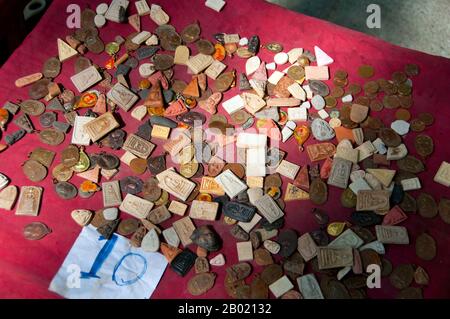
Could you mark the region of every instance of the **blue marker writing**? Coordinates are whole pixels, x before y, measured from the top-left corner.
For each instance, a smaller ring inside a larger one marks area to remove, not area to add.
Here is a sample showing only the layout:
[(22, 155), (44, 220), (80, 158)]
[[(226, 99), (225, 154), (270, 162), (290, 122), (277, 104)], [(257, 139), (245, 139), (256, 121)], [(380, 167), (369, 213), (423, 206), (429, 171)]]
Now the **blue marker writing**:
[[(85, 279), (94, 278), (100, 279), (100, 278), (97, 274), (97, 273), (101, 268), (107, 257), (108, 257), (112, 250), (118, 238), (117, 235), (112, 235), (111, 239), (106, 242), (99, 252), (94, 261), (89, 272), (81, 272), (81, 279)], [(100, 236), (99, 240), (103, 240), (105, 238), (101, 237)]]

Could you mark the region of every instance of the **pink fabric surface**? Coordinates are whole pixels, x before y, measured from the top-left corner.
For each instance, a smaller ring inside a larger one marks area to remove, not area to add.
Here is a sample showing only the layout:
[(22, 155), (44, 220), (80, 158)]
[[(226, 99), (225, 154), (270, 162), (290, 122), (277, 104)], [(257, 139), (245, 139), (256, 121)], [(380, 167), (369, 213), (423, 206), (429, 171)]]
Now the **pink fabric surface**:
[[(236, 33), (248, 37), (258, 34), (262, 43), (277, 41), (283, 44), (286, 51), (296, 47), (313, 50), (315, 44), (319, 46), (336, 60), (331, 66), (331, 75), (339, 68), (348, 69), (350, 82), (362, 83), (356, 72), (361, 64), (372, 64), (376, 69), (376, 78), (389, 78), (394, 71), (403, 70), (405, 63), (417, 63), (422, 73), (414, 79), (414, 105), (411, 111), (413, 116), (425, 111), (433, 112), (437, 122), (425, 131), (436, 141), (436, 152), (426, 163), (427, 170), (420, 175), (424, 190), (434, 195), (437, 200), (450, 194), (448, 189), (433, 182), (433, 177), (442, 161), (450, 159), (450, 148), (444, 138), (450, 134), (448, 101), (450, 65), (449, 60), (401, 48), (363, 34), (277, 7), (259, 0), (229, 0), (220, 14), (204, 6), (204, 0), (159, 0), (158, 2), (171, 17), (171, 22), (179, 32), (187, 25), (196, 20), (200, 22), (203, 37), (213, 41), (212, 35), (219, 32)], [(79, 208), (94, 210), (102, 208), (101, 192), (89, 199), (60, 200), (55, 194), (50, 175), (45, 180), (36, 184), (45, 188), (39, 217), (25, 217), (15, 216), (13, 211), (0, 211), (0, 298), (57, 298), (58, 296), (48, 291), (48, 285), (59, 268), (80, 231), (80, 227), (74, 223), (70, 216), (71, 210)], [(76, 2), (83, 8), (88, 5), (95, 10), (96, 5), (102, 1), (77, 1), (55, 0), (38, 25), (0, 70), (0, 106), (9, 100), (28, 99), (27, 88), (16, 88), (13, 83), (18, 77), (40, 71), (45, 60), (57, 54), (56, 38), (63, 38), (72, 31), (65, 26), (67, 4)], [(448, 248), (450, 227), (438, 217), (432, 220), (425, 220), (417, 215), (410, 215), (408, 220), (402, 224), (408, 228), (411, 244), (407, 246), (387, 245), (387, 256), (394, 264), (411, 263), (423, 266), (431, 276), (430, 285), (424, 289), (424, 297), (429, 298), (450, 298), (450, 254)], [(29, 134), (0, 155), (0, 171), (10, 177), (14, 186), (34, 185), (24, 177), (20, 165), (27, 159), (27, 154), (40, 144), (37, 134)], [(286, 205), (286, 228), (293, 228), (300, 234), (319, 228), (310, 212), (313, 206), (310, 202), (291, 202)], [(184, 279), (167, 269), (152, 298), (192, 298), (187, 291), (187, 282), (194, 275), (192, 270)], [(415, 237), (426, 230), (438, 241), (438, 254), (434, 261), (428, 262), (417, 259), (414, 250)], [(329, 191), (329, 201), (321, 208), (329, 213), (331, 222), (348, 220), (352, 210), (342, 208), (340, 204), (341, 190), (331, 187)], [(237, 254), (234, 240), (229, 233), (229, 227), (219, 220), (213, 223), (214, 227), (222, 236), (224, 243), (222, 251), (229, 265), (237, 262)], [(27, 241), (22, 234), (23, 227), (33, 221), (41, 221), (53, 229), (53, 233), (39, 241)], [(126, 36), (134, 31), (130, 25), (108, 22), (106, 27), (100, 30), (100, 34), (105, 43), (112, 41), (116, 35)], [(225, 267), (213, 267), (212, 271), (218, 274), (215, 285), (203, 298), (227, 298), (224, 288)], [(288, 152), (287, 159), (302, 166), (309, 163), (306, 153), (299, 153), (293, 139), (280, 147)], [(74, 72), (74, 58), (63, 64), (62, 73), (55, 81), (76, 92), (69, 78)], [(386, 279), (382, 280), (382, 289), (370, 291), (368, 296), (382, 298), (395, 297), (396, 291)], [(135, 131), (139, 123), (128, 114), (120, 110), (120, 115), (126, 124), (125, 130), (130, 133)], [(230, 69), (235, 68), (239, 73), (245, 70), (245, 60), (235, 57), (224, 61)], [(394, 112), (385, 110), (372, 116), (380, 117), (387, 125), (394, 119)], [(108, 55), (94, 55), (90, 53), (86, 55), (99, 65), (104, 65)], [(142, 17), (143, 30), (153, 31), (156, 25), (147, 17)], [(59, 152), (70, 143), (71, 132), (59, 147), (41, 146)], [(410, 152), (414, 153), (413, 143), (416, 133), (409, 133), (405, 139)], [(175, 77), (188, 81), (188, 76), (183, 68), (176, 67)], [(272, 62), (273, 54), (262, 49), (260, 55), (263, 61)], [(129, 168), (122, 165), (116, 180), (131, 174)], [(136, 87), (139, 79), (137, 70), (131, 72), (131, 84)], [(236, 87), (225, 94), (224, 101), (238, 93)], [(14, 132), (18, 128), (10, 122), (7, 133)], [(166, 227), (181, 217), (176, 216), (161, 226)], [(77, 186), (83, 181), (75, 176), (71, 181)], [(130, 2), (129, 12), (135, 13), (134, 2)], [(61, 154), (57, 154), (52, 168), (59, 162)], [(254, 274), (262, 270), (253, 262)], [(162, 147), (157, 147), (153, 155), (162, 153)], [(86, 152), (94, 152), (98, 149), (91, 145)], [(32, 118), (36, 128), (40, 128), (37, 118)], [(206, 223), (195, 221), (196, 226)], [(287, 184), (286, 179), (283, 184), (284, 191)], [(141, 178), (149, 177), (148, 173)], [(315, 143), (312, 139), (307, 143)]]

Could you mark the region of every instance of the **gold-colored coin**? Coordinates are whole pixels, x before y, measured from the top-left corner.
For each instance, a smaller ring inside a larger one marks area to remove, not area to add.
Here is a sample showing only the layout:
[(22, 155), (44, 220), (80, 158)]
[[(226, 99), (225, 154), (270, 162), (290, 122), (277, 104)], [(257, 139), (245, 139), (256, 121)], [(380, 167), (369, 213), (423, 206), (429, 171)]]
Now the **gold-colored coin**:
[(254, 56), (254, 53), (250, 52), (247, 47), (239, 47), (236, 52), (237, 56), (241, 58), (245, 58), (246, 59), (251, 57)]
[(335, 98), (340, 98), (344, 96), (344, 92), (345, 93), (343, 88), (341, 87), (336, 87), (331, 90), (330, 95), (331, 96)]
[(62, 182), (68, 181), (73, 176), (73, 172), (72, 168), (64, 166), (61, 162), (60, 164), (59, 164), (53, 168), (52, 173), (52, 175), (57, 181)]
[(369, 107), (370, 105), (371, 99), (366, 96), (360, 96), (355, 99), (355, 103), (358, 104), (363, 105)]
[(279, 53), (283, 51), (283, 46), (279, 43), (275, 42), (272, 42), (265, 45), (264, 46), (266, 49), (274, 53)]
[(361, 77), (366, 78), (370, 78), (374, 75), (375, 71), (373, 67), (369, 65), (363, 65), (358, 69), (358, 73)]
[(169, 199), (169, 195), (167, 191), (163, 190), (162, 189), (162, 193), (160, 198), (156, 201), (155, 202), (155, 206), (157, 206), (166, 205)]
[(401, 96), (398, 96), (401, 108), (407, 109), (411, 108), (412, 104), (413, 104), (413, 100), (411, 96), (405, 96), (399, 95)]
[(335, 74), (335, 78), (337, 78), (343, 80), (347, 79), (348, 77), (348, 72), (344, 70), (337, 70)]
[(327, 108), (332, 108), (336, 107), (337, 103), (337, 99), (331, 96), (327, 96), (326, 98), (325, 96), (325, 100)]
[(302, 81), (305, 77), (305, 71), (303, 67), (301, 66), (293, 66), (288, 69), (287, 74), (289, 77), (295, 81)]
[(198, 163), (194, 161), (189, 161), (191, 162), (181, 164), (180, 169), (180, 174), (186, 178), (192, 178), (197, 172), (199, 168), (199, 164)]
[(434, 116), (430, 113), (422, 113), (417, 117), (427, 126), (431, 126), (434, 122)]
[(368, 81), (364, 86), (364, 91), (369, 94), (376, 94), (378, 92), (379, 88), (379, 86), (377, 82), (375, 81)]
[(424, 122), (419, 119), (415, 119), (411, 121), (411, 130), (415, 132), (423, 132), (425, 130), (426, 126)]
[(384, 106), (379, 100), (375, 99), (370, 102), (370, 109), (373, 111), (379, 112), (379, 111), (383, 110)]
[(408, 84), (407, 83), (403, 83), (398, 85), (398, 93), (403, 96), (407, 96), (411, 95), (412, 91), (412, 87)]
[(41, 131), (40, 130), (39, 137), (40, 141), (45, 144), (53, 146), (57, 146), (63, 142), (65, 138), (65, 134), (56, 130), (52, 128), (48, 128), (50, 129), (45, 129)]
[(409, 121), (411, 118), (411, 114), (408, 110), (404, 109), (400, 109), (398, 110), (397, 110), (395, 115), (396, 117), (396, 119), (400, 120)]
[(362, 89), (360, 85), (355, 83), (351, 83), (353, 84), (350, 84), (347, 90), (348, 95), (349, 94), (356, 95), (360, 93)]
[(383, 103), (386, 109), (393, 109), (401, 107), (400, 106), (400, 101), (397, 95), (385, 95), (383, 99)]
[(333, 84), (338, 87), (345, 87), (347, 86), (349, 82), (348, 79), (344, 79), (334, 78), (333, 80)]
[(305, 56), (303, 55), (299, 57), (297, 61), (300, 65), (301, 66), (303, 67), (311, 65), (310, 64), (310, 60)]
[(394, 83), (398, 85), (403, 83), (407, 81), (407, 75), (403, 72), (399, 71), (392, 73), (392, 79), (394, 82)]

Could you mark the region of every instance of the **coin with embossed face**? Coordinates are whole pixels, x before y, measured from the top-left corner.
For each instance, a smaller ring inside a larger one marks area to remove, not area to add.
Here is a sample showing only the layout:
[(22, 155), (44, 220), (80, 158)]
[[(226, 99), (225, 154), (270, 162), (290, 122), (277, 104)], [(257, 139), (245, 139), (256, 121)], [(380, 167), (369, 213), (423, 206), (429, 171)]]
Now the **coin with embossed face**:
[(56, 130), (52, 128), (50, 128), (40, 131), (39, 136), (39, 137), (42, 143), (54, 146), (61, 144), (64, 140), (65, 138), (65, 134)]
[(21, 110), (26, 114), (27, 114), (31, 116), (38, 116), (44, 113), (45, 109), (45, 104), (37, 100), (26, 100), (22, 102), (21, 101), (20, 106)]
[(216, 160), (209, 162), (207, 168), (208, 166), (208, 175), (214, 177), (220, 174), (222, 171), (225, 165), (226, 164), (222, 161), (219, 161)]
[(54, 57), (49, 58), (44, 64), (42, 72), (45, 78), (55, 78), (60, 74), (61, 68), (61, 63), (58, 58)]
[(24, 237), (29, 240), (39, 240), (43, 238), (47, 235), (51, 233), (52, 231), (46, 224), (39, 222), (32, 222), (24, 227), (23, 232)]
[(431, 126), (434, 122), (435, 121), (434, 116), (430, 113), (420, 113), (418, 117), (420, 121), (421, 121), (427, 126)]
[(425, 130), (426, 126), (424, 122), (422, 120), (418, 119), (413, 119), (411, 122), (411, 130), (414, 132), (423, 132)]
[(203, 273), (197, 274), (190, 279), (188, 283), (187, 288), (189, 293), (194, 296), (198, 296), (204, 294), (214, 286), (215, 279), (217, 275), (213, 273), (205, 272), (207, 273)]
[(69, 179), (73, 176), (73, 172), (72, 168), (69, 168), (64, 165), (64, 164), (61, 163), (59, 164), (53, 168), (52, 173), (53, 178), (56, 180), (61, 182), (71, 180)]
[(423, 157), (427, 157), (431, 155), (434, 151), (434, 142), (433, 140), (430, 136), (426, 135), (417, 135), (415, 139), (414, 145), (418, 154)]
[(303, 67), (294, 65), (288, 69), (287, 74), (289, 77), (295, 81), (301, 81), (305, 76), (305, 71)]
[(43, 113), (39, 118), (39, 121), (42, 127), (47, 128), (51, 127), (54, 122), (56, 121), (57, 117), (56, 113), (52, 112), (45, 112), (47, 113)]

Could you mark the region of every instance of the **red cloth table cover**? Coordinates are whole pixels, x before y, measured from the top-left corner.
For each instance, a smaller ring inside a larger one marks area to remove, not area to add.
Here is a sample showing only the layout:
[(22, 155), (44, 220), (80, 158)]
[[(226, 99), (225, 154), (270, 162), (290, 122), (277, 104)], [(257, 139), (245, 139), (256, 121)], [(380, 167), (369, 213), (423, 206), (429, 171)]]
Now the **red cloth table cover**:
[[(376, 69), (376, 78), (389, 78), (394, 71), (402, 70), (406, 63), (418, 64), (422, 73), (414, 79), (414, 105), (411, 110), (413, 117), (422, 112), (433, 112), (437, 122), (426, 131), (436, 142), (436, 152), (426, 163), (427, 169), (420, 176), (424, 190), (433, 194), (437, 199), (450, 194), (448, 189), (433, 182), (433, 177), (442, 161), (450, 159), (450, 148), (446, 140), (450, 133), (448, 119), (450, 115), (448, 94), (449, 90), (450, 60), (425, 54), (391, 45), (378, 39), (313, 18), (305, 16), (259, 0), (229, 0), (220, 14), (204, 6), (204, 0), (159, 0), (158, 2), (171, 17), (171, 22), (179, 32), (187, 25), (196, 20), (200, 22), (203, 37), (213, 40), (212, 35), (219, 32), (236, 33), (248, 37), (258, 34), (262, 43), (277, 41), (283, 44), (286, 51), (296, 47), (312, 50), (316, 44), (336, 60), (331, 66), (331, 75), (339, 68), (348, 70), (350, 82), (362, 83), (356, 72), (361, 64), (372, 64)], [(80, 227), (70, 218), (70, 211), (80, 208), (94, 210), (102, 208), (102, 195), (98, 193), (90, 199), (77, 198), (68, 202), (59, 199), (53, 189), (50, 175), (45, 180), (36, 184), (45, 188), (39, 217), (16, 217), (12, 211), (0, 211), (0, 298), (57, 298), (58, 296), (48, 290), (49, 283), (59, 268), (80, 231)], [(432, 220), (425, 220), (414, 214), (403, 225), (408, 228), (411, 244), (407, 246), (387, 245), (387, 256), (394, 264), (411, 263), (423, 266), (431, 276), (430, 285), (424, 289), (424, 297), (429, 298), (450, 298), (450, 253), (448, 248), (450, 227), (438, 217)], [(57, 38), (64, 38), (73, 31), (66, 28), (67, 6), (75, 1), (55, 0), (38, 25), (0, 70), (0, 106), (9, 100), (28, 99), (27, 88), (16, 88), (13, 83), (18, 77), (41, 71), (44, 61), (51, 56), (57, 56)], [(0, 155), (0, 171), (10, 177), (14, 186), (34, 185), (26, 179), (20, 167), (32, 150), (40, 144), (37, 134), (29, 134)], [(300, 235), (318, 228), (311, 213), (312, 204), (308, 201), (286, 203), (286, 227), (295, 228)], [(168, 268), (152, 298), (194, 298), (187, 293), (187, 283), (194, 271), (182, 279)], [(426, 230), (438, 241), (438, 254), (434, 261), (428, 262), (417, 259), (414, 250), (415, 237)], [(340, 190), (330, 186), (328, 201), (322, 208), (329, 213), (331, 221), (348, 221), (351, 211), (340, 206)], [(229, 266), (237, 261), (236, 242), (229, 233), (229, 227), (219, 220), (213, 224), (224, 240), (223, 252)], [(39, 241), (27, 241), (22, 234), (23, 227), (33, 221), (42, 221), (53, 229), (53, 233)], [(100, 29), (100, 34), (105, 43), (112, 41), (116, 35), (126, 36), (134, 31), (128, 24), (119, 24), (108, 22), (106, 27)], [(227, 298), (223, 283), (225, 275), (225, 267), (213, 267), (212, 271), (218, 274), (215, 285), (203, 298)], [(293, 139), (280, 147), (288, 152), (287, 159), (300, 165), (309, 164), (306, 152), (300, 155), (296, 146), (297, 142)], [(76, 92), (69, 78), (74, 74), (74, 58), (63, 63), (62, 73), (55, 81)], [(396, 291), (385, 277), (382, 281), (382, 289), (369, 290), (369, 296), (381, 298), (395, 297)], [(234, 68), (240, 73), (245, 70), (245, 60), (236, 57), (224, 60), (229, 69)], [(127, 133), (135, 131), (139, 122), (123, 111), (118, 111), (126, 124)], [(394, 112), (385, 110), (376, 114), (388, 125), (394, 118)], [(148, 16), (141, 18), (143, 29), (153, 31), (156, 26)], [(108, 55), (94, 55), (90, 53), (86, 55), (99, 65), (104, 65)], [(93, 9), (102, 1), (77, 0), (83, 10), (87, 5)], [(183, 67), (176, 67), (175, 77), (187, 81), (189, 77)], [(263, 61), (271, 62), (274, 54), (262, 49), (260, 55)], [(415, 133), (409, 133), (405, 139), (409, 149), (412, 153)], [(64, 143), (57, 147), (43, 146), (58, 152), (70, 143), (70, 132)], [(131, 174), (130, 169), (122, 164), (117, 179)], [(131, 83), (135, 88), (139, 79), (138, 71), (131, 72)], [(233, 96), (239, 91), (235, 88), (225, 94), (224, 100)], [(164, 223), (162, 227), (169, 227), (172, 222), (181, 217), (175, 216), (169, 221)], [(15, 124), (9, 123), (8, 133), (17, 130)], [(75, 176), (71, 181), (78, 186), (83, 181)], [(134, 1), (130, 1), (129, 12), (135, 13)], [(89, 146), (87, 152), (98, 151), (96, 146)], [(254, 271), (251, 277), (262, 269), (254, 264)], [(162, 147), (157, 147), (153, 155), (162, 153)], [(32, 118), (36, 128), (40, 128), (37, 118)], [(61, 159), (58, 153), (52, 167)], [(195, 220), (197, 226), (205, 223)], [(287, 184), (286, 179), (283, 184), (284, 191)], [(304, 273), (311, 271), (309, 266)], [(123, 150), (115, 153), (121, 155)]]

